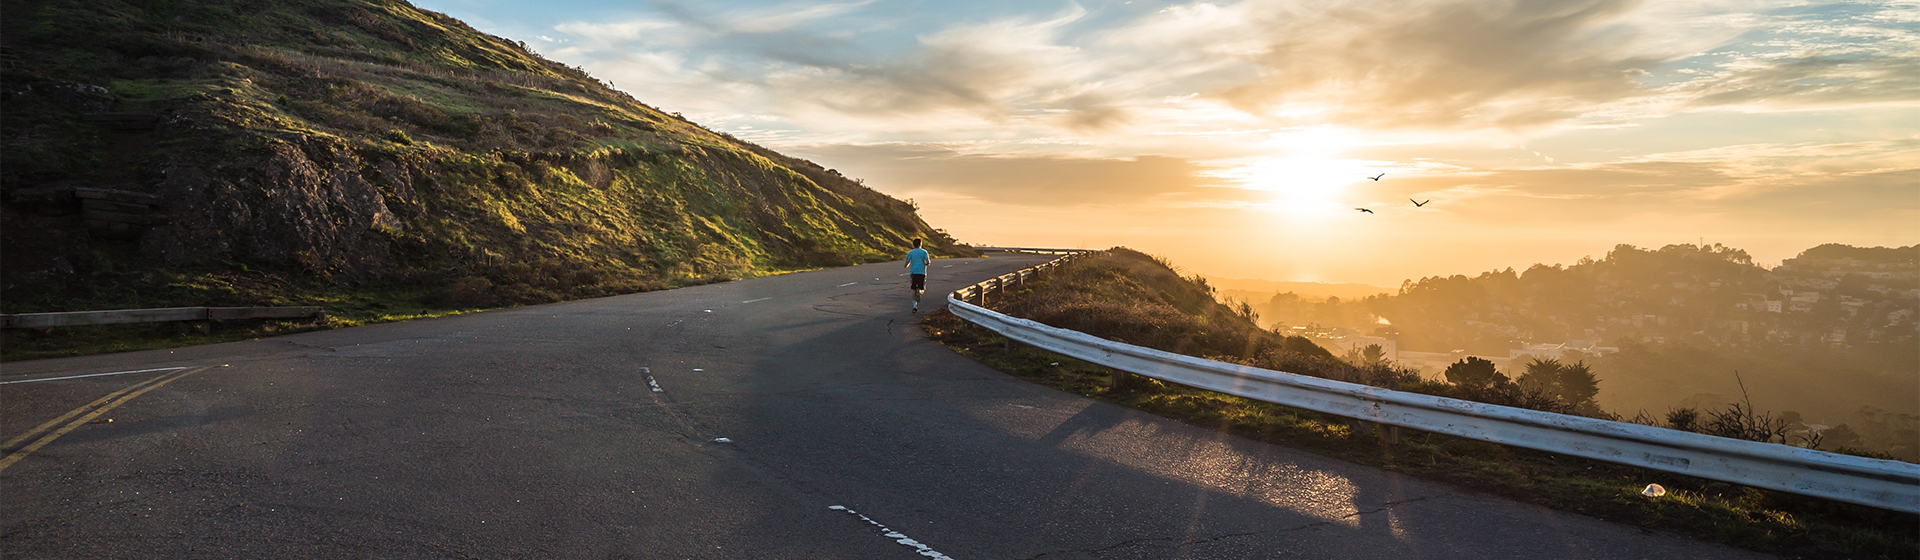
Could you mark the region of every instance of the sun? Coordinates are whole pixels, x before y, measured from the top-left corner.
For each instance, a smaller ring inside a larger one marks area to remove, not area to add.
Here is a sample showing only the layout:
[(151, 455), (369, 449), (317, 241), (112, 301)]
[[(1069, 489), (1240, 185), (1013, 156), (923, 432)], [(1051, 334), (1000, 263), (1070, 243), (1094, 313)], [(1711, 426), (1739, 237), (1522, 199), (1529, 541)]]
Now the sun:
[(1268, 193), (1269, 197), (1265, 204), (1278, 212), (1296, 217), (1327, 216), (1353, 211), (1346, 200), (1352, 187), (1378, 172), (1380, 163), (1351, 158), (1346, 153), (1365, 144), (1353, 132), (1331, 127), (1309, 127), (1275, 133), (1259, 147), (1272, 155), (1254, 158), (1216, 173), (1220, 177), (1240, 184), (1241, 188)]

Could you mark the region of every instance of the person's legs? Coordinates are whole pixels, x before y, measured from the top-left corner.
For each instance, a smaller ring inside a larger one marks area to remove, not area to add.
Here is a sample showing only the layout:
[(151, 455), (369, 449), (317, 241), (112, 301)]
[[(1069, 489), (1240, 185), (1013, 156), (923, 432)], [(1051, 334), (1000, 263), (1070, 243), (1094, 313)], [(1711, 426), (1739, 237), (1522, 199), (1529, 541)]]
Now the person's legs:
[(913, 310), (917, 312), (924, 290), (925, 274), (910, 274), (910, 288), (913, 298)]

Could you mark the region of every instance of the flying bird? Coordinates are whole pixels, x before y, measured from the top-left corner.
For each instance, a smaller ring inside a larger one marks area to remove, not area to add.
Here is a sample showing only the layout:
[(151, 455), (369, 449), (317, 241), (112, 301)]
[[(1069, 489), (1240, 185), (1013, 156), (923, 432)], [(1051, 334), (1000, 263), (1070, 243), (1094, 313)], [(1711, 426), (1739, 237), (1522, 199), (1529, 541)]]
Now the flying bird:
[(1369, 177), (1368, 178), (1375, 181), (1381, 180), (1379, 179), (1384, 176), (1384, 172), (1375, 176)]
[(1430, 199), (1426, 201), (1416, 201), (1410, 198), (1409, 200), (1414, 203), (1418, 207), (1423, 207), (1427, 203), (1431, 202)]
[(1361, 212), (1368, 213), (1375, 213), (1371, 210), (1366, 208), (1354, 208), (1357, 210)]

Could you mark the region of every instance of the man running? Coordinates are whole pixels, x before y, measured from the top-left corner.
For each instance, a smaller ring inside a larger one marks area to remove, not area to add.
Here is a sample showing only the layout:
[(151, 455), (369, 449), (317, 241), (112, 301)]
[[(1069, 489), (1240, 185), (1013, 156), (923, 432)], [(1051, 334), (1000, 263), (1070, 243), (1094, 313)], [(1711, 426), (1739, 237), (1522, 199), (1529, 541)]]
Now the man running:
[(908, 269), (913, 300), (913, 313), (917, 313), (920, 300), (925, 288), (925, 282), (927, 271), (931, 258), (929, 253), (921, 247), (922, 243), (921, 239), (915, 237), (912, 241), (913, 247), (906, 255), (906, 268)]

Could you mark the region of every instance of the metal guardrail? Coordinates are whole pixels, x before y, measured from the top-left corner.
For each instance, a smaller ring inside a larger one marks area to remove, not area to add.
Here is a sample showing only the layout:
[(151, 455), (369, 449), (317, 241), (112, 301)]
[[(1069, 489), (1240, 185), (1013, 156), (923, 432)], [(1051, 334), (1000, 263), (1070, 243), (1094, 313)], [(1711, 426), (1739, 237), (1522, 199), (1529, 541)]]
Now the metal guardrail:
[(1055, 255), (1064, 255), (1085, 252), (1089, 250), (1077, 249), (1037, 248), (1009, 247), (972, 247), (973, 249), (985, 252), (1004, 252), (1027, 253)]
[(987, 293), (1001, 291), (1007, 288), (1022, 285), (1029, 278), (1037, 278), (1044, 272), (1073, 261), (1093, 252), (1075, 249), (1021, 249), (999, 248), (975, 248), (982, 250), (991, 250), (1029, 252), (1043, 254), (1062, 254), (1063, 256), (1045, 263), (1003, 275), (962, 288), (952, 293), (948, 298), (952, 299), (957, 296), (962, 300), (972, 300), (982, 306), (986, 305)]
[(956, 316), (1021, 343), (1132, 374), (1266, 402), (1382, 424), (1567, 455), (1911, 513), (1920, 513), (1920, 465), (1832, 453), (1783, 445), (1740, 440), (1642, 425), (1530, 410), (1392, 390), (1203, 359), (1106, 340), (1091, 335), (1004, 315), (984, 308), (987, 294), (1029, 277), (1086, 254), (1075, 253), (1045, 264), (975, 284), (949, 294), (949, 308)]
[(39, 328), (90, 325), (183, 321), (287, 318), (316, 318), (324, 315), (322, 308), (314, 306), (296, 307), (190, 307), (39, 313), (0, 315), (0, 328)]

